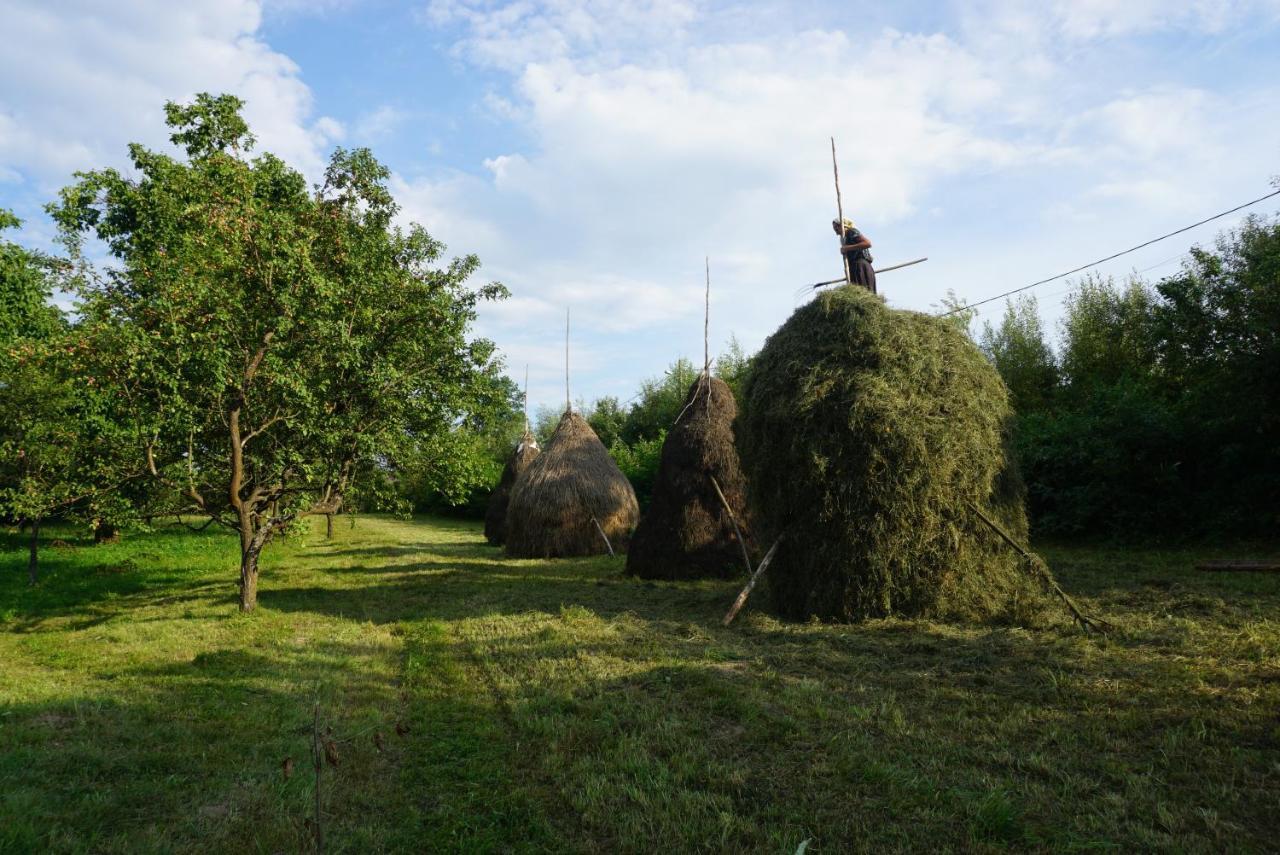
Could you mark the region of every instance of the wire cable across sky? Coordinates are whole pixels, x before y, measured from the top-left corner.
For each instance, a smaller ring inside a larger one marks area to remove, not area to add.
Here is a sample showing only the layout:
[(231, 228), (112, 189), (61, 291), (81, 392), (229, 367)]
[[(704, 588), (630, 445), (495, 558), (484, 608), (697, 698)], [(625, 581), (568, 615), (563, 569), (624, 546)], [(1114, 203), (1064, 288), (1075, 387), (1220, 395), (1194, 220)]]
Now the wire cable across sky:
[(971, 304), (964, 305), (940, 314), (940, 318), (983, 305), (1083, 271), (1120, 257), (1239, 211), (1280, 195), (1280, 189), (1189, 225), (1100, 259), (1070, 270)]

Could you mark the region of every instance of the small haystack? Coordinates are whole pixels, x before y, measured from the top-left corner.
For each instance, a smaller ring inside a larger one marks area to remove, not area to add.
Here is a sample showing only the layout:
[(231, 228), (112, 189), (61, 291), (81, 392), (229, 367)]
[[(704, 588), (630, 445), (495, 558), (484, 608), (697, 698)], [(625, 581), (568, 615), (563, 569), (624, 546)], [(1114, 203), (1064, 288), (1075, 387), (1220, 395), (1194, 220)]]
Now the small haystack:
[(712, 482), (718, 483), (740, 526), (746, 525), (746, 487), (734, 441), (733, 423), (738, 410), (731, 390), (723, 380), (703, 374), (690, 386), (680, 418), (665, 439), (650, 506), (637, 528), (628, 551), (627, 573), (650, 579), (732, 578), (744, 572), (743, 552), (734, 526)]
[(499, 483), (490, 497), (486, 512), (484, 534), (490, 544), (501, 545), (505, 540), (507, 512), (512, 489), (517, 479), (538, 455), (540, 450), (535, 437), (526, 427), (525, 433), (505, 464)]
[(765, 344), (747, 381), (737, 434), (761, 543), (783, 536), (767, 578), (776, 609), (785, 617), (849, 621), (889, 615), (988, 618), (1041, 602), (1039, 591), (1019, 565), (1019, 560), (972, 511), (971, 502), (1024, 542), (1027, 529), (1021, 485), (1003, 443), (1010, 413), (1007, 392), (997, 372), (959, 329), (933, 316), (889, 309), (881, 299), (859, 288), (840, 287), (801, 307)]
[(585, 419), (567, 409), (545, 449), (531, 463), (512, 488), (506, 519), (506, 551), (511, 557), (557, 557), (591, 555), (609, 552), (605, 535), (615, 551), (624, 550), (640, 514), (634, 490)]

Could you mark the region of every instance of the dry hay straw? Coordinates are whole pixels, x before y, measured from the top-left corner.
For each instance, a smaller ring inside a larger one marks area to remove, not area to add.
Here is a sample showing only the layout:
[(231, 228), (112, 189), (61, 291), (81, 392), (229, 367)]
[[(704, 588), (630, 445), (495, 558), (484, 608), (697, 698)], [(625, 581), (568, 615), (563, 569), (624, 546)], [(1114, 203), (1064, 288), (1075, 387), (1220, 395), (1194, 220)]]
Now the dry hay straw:
[(881, 299), (859, 288), (843, 287), (825, 293), (801, 308), (767, 341), (748, 375), (738, 427), (739, 447), (762, 542), (784, 536), (768, 579), (775, 607), (784, 617), (851, 621), (886, 615), (1025, 620), (1042, 607), (1044, 597), (1019, 566), (1019, 561), (967, 506), (972, 501), (1023, 542), (1027, 532), (1023, 486), (1007, 452), (1008, 394), (998, 374), (961, 330), (933, 316), (889, 309)]
[(506, 549), (510, 556), (540, 558), (591, 555), (608, 552), (601, 529), (616, 551), (624, 550), (640, 514), (634, 490), (585, 419), (570, 410), (564, 414), (544, 450), (531, 463), (513, 487), (507, 512)]
[(738, 410), (731, 390), (723, 380), (703, 374), (690, 386), (680, 417), (664, 441), (650, 506), (636, 530), (628, 552), (627, 573), (650, 579), (730, 578), (744, 573), (743, 552), (733, 525), (711, 479), (718, 483), (741, 526), (746, 524), (746, 488), (734, 440), (733, 423)]
[(499, 545), (504, 544), (506, 531), (506, 521), (511, 491), (517, 479), (539, 454), (540, 450), (532, 433), (526, 430), (519, 443), (508, 458), (501, 475), (500, 480), (490, 497), (485, 516), (484, 535), (490, 544)]

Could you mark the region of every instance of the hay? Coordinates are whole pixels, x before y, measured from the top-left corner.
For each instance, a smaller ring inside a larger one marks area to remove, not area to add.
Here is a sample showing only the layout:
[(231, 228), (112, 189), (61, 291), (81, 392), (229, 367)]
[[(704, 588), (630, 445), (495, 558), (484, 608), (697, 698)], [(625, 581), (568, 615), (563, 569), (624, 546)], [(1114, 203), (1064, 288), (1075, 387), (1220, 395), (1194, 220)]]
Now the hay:
[(526, 428), (523, 437), (506, 462), (499, 483), (490, 497), (485, 516), (484, 534), (489, 543), (500, 546), (505, 540), (507, 512), (512, 488), (518, 478), (540, 452), (536, 439)]
[(513, 487), (507, 512), (506, 549), (510, 556), (542, 558), (599, 554), (608, 551), (596, 524), (606, 533), (615, 550), (624, 550), (640, 513), (634, 491), (587, 422), (578, 414), (566, 411), (542, 453), (534, 459)]
[(761, 540), (784, 537), (768, 579), (775, 607), (784, 617), (850, 621), (889, 615), (982, 619), (1001, 617), (1019, 619), (1044, 602), (1040, 592), (1018, 565), (1018, 560), (970, 510), (968, 502), (982, 508), (1014, 535), (1025, 540), (1027, 529), (1021, 482), (1004, 446), (1010, 411), (1005, 388), (997, 373), (962, 332), (935, 317), (887, 308), (881, 299), (859, 288), (841, 287), (800, 308), (765, 344), (747, 380), (737, 434)]
[(733, 424), (737, 409), (731, 390), (724, 381), (703, 375), (690, 386), (680, 418), (665, 439), (650, 506), (637, 528), (628, 552), (627, 573), (650, 579), (730, 578), (744, 573), (742, 551), (730, 519), (711, 481), (714, 476), (740, 523), (745, 525), (745, 486), (734, 441)]

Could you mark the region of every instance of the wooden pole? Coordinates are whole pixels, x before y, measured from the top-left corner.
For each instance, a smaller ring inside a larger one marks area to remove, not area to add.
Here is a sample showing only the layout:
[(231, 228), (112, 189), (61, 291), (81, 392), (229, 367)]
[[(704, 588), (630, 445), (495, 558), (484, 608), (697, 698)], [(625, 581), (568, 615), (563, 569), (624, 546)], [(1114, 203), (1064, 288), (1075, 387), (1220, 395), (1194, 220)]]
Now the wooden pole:
[(706, 272), (705, 300), (704, 313), (704, 373), (709, 374), (709, 300), (710, 286), (709, 263), (709, 256), (705, 256)]
[(1070, 597), (1057, 583), (1047, 565), (1037, 554), (1030, 552), (1019, 544), (1000, 526), (972, 502), (967, 502), (970, 509), (1011, 548), (1023, 558), (1039, 581), (1062, 601), (1083, 630), (1105, 632), (1111, 626), (1105, 621), (1087, 616), (1081, 611)]
[(779, 536), (766, 554), (759, 566), (749, 580), (747, 584), (738, 596), (723, 620), (723, 625), (728, 626), (733, 620), (744, 605), (757, 582), (769, 565), (781, 540), (781, 536)]
[(566, 413), (571, 410), (570, 388), (569, 381), (569, 352), (570, 318), (570, 310), (567, 306), (566, 311), (566, 353), (565, 357), (566, 373)]
[(844, 221), (842, 209), (842, 200), (839, 182), (838, 169), (834, 137), (831, 137), (831, 144), (833, 171), (837, 202), (839, 229), (839, 237), (842, 261), (845, 273), (845, 284), (852, 284), (851, 273), (848, 255), (844, 253)]
[(727, 500), (715, 476), (710, 476), (711, 482), (730, 520), (741, 548), (742, 554), (748, 575), (752, 572), (748, 551), (740, 528), (734, 512)]
[(524, 407), (525, 429), (526, 434), (530, 432), (529, 412), (528, 403), (528, 387), (529, 367), (526, 363), (525, 379), (523, 401)]
[[(873, 270), (877, 275), (882, 273), (891, 271), (921, 263), (927, 261), (929, 257), (924, 257), (914, 260)], [(815, 283), (811, 286), (806, 286), (815, 289), (823, 286), (841, 283), (847, 281), (843, 279), (834, 279), (826, 281)]]
[(615, 558), (615, 553), (610, 541), (603, 529), (596, 518), (592, 515), (591, 520), (604, 541), (610, 556)]

